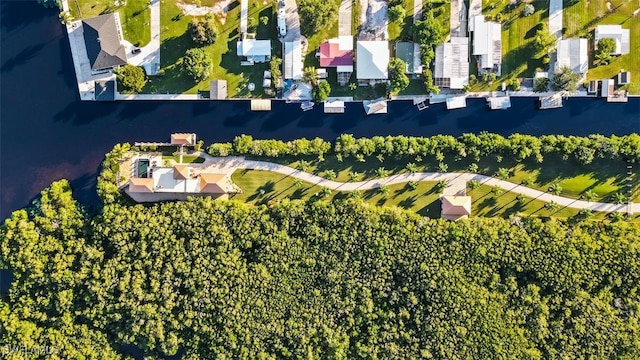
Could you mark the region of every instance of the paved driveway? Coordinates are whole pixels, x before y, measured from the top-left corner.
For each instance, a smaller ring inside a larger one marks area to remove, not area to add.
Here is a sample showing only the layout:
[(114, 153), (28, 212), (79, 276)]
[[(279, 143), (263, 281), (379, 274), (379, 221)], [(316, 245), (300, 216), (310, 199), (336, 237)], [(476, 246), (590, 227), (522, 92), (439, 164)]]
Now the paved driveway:
[(289, 42), (301, 39), (300, 21), (298, 12), (297, 8), (297, 4), (295, 0), (284, 0), (284, 5), (286, 16), (286, 20), (287, 32), (285, 36), (282, 41), (285, 42)]

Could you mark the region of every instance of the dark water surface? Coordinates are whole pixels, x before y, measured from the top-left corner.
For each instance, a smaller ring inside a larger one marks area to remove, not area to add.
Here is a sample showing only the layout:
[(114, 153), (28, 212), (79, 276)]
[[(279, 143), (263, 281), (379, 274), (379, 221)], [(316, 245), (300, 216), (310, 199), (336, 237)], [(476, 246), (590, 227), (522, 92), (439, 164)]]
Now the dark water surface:
[(287, 139), (318, 136), (332, 141), (340, 133), (347, 132), (359, 136), (398, 134), (427, 136), (441, 133), (454, 135), (485, 130), (505, 135), (517, 132), (536, 135), (545, 134), (586, 135), (594, 133), (621, 135), (640, 131), (640, 98), (632, 99), (628, 104), (610, 104), (592, 99), (570, 99), (561, 110), (536, 111), (534, 99), (512, 99), (512, 109), (490, 113), (485, 108), (483, 100), (470, 100), (466, 109), (446, 111), (443, 105), (435, 105), (420, 113), (408, 102), (390, 103), (389, 114), (366, 117), (360, 104), (349, 104), (345, 114), (328, 116), (318, 109), (303, 113), (297, 106), (274, 102), (271, 113), (251, 113), (247, 102), (153, 102), (97, 103), (79, 101), (67, 36), (57, 18), (57, 11), (43, 8), (33, 1), (4, 1), (0, 3), (1, 51), (0, 78), (1, 103), (0, 122), (0, 219), (4, 219), (14, 210), (25, 206), (45, 187), (55, 180), (65, 178), (71, 181), (77, 199), (88, 204), (96, 204), (95, 183), (100, 161), (115, 143), (151, 140), (160, 141), (168, 140), (170, 132), (183, 131), (194, 132), (207, 143), (230, 140), (242, 132), (258, 138), (274, 138)]

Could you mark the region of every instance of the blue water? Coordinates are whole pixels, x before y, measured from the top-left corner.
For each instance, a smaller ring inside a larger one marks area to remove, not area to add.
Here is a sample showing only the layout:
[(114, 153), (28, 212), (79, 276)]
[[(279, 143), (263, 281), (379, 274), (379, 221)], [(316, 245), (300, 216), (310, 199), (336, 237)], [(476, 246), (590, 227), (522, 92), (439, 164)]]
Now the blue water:
[(488, 112), (482, 100), (469, 100), (467, 109), (445, 111), (443, 105), (435, 105), (420, 113), (408, 102), (394, 102), (389, 105), (389, 114), (366, 117), (360, 104), (348, 104), (345, 114), (325, 116), (320, 106), (303, 113), (297, 104), (274, 103), (272, 113), (251, 113), (247, 102), (148, 102), (104, 103), (80, 102), (74, 82), (75, 78), (67, 37), (57, 19), (57, 11), (43, 8), (33, 1), (1, 1), (0, 6), (1, 42), (0, 69), (0, 219), (6, 218), (13, 210), (26, 206), (45, 187), (56, 179), (65, 178), (70, 180), (78, 199), (87, 204), (96, 204), (95, 181), (103, 155), (117, 142), (150, 141), (166, 141), (171, 132), (182, 131), (194, 132), (207, 143), (230, 140), (240, 133), (252, 134), (255, 138), (275, 138), (288, 139), (317, 136), (331, 140), (344, 131), (359, 136), (398, 134), (427, 136), (440, 133), (454, 135), (485, 130), (506, 135), (516, 132), (538, 135), (543, 134), (586, 135), (593, 133), (621, 135), (640, 131), (640, 99), (632, 99), (628, 104), (611, 104), (591, 99), (572, 99), (566, 102), (564, 109), (537, 111), (534, 99), (512, 99), (512, 108), (506, 111)]

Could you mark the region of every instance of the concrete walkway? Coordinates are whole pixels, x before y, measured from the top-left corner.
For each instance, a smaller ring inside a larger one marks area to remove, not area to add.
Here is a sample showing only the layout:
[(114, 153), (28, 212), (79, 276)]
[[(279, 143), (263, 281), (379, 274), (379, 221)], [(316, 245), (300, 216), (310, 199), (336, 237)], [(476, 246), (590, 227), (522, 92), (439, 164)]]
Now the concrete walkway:
[(450, 17), (450, 37), (467, 37), (467, 10), (465, 5), (462, 0), (451, 0)]
[(300, 25), (300, 20), (297, 8), (296, 0), (284, 0), (287, 32), (282, 41), (285, 42), (291, 42), (296, 40), (300, 40), (302, 37)]
[(423, 3), (422, 0), (414, 0), (413, 9), (413, 22), (414, 24), (418, 21), (422, 20)]
[(407, 173), (358, 182), (341, 182), (333, 181), (286, 166), (270, 162), (246, 160), (241, 157), (213, 157), (199, 153), (207, 159), (203, 165), (210, 167), (229, 174), (238, 169), (262, 170), (275, 172), (284, 175), (294, 177), (317, 186), (325, 186), (333, 190), (341, 191), (368, 190), (411, 181), (446, 181), (448, 186), (444, 188), (443, 194), (460, 194), (466, 191), (466, 183), (474, 179), (481, 184), (493, 187), (497, 186), (506, 191), (524, 195), (528, 197), (546, 202), (556, 202), (559, 206), (580, 209), (588, 209), (601, 212), (629, 212), (633, 213), (640, 212), (640, 204), (615, 204), (583, 201), (555, 195), (487, 176), (469, 173)]
[(563, 18), (563, 0), (550, 0), (549, 17), (549, 32), (555, 35), (558, 40), (562, 38)]
[(352, 10), (353, 0), (342, 0), (339, 9), (339, 36), (352, 36), (351, 26), (352, 18)]

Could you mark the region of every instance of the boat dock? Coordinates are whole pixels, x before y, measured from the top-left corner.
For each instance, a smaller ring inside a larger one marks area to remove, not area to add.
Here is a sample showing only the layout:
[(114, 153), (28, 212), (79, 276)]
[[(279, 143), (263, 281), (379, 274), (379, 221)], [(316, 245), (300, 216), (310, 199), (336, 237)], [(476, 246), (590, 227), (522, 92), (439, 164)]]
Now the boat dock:
[(560, 94), (554, 94), (552, 95), (546, 96), (542, 96), (539, 98), (540, 104), (540, 109), (551, 109), (560, 108), (563, 106), (562, 97)]

